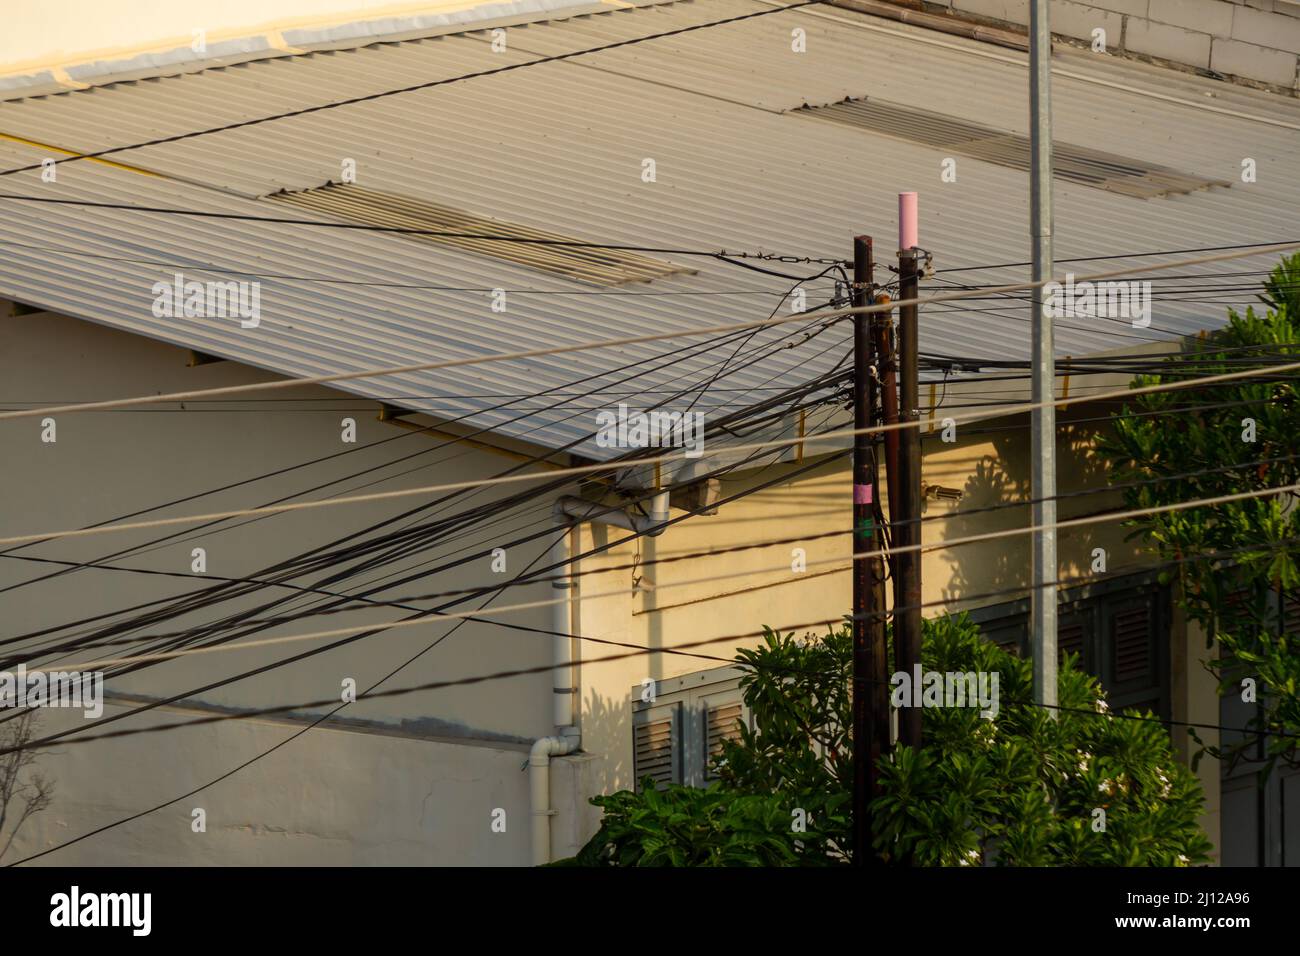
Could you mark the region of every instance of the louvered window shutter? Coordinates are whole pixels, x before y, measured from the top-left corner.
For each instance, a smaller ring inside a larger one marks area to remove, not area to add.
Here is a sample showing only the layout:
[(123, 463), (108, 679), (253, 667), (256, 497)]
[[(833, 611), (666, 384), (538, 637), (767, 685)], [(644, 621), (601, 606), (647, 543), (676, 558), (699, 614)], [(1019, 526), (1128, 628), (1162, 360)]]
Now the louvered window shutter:
[(681, 756), (678, 741), (678, 705), (671, 705), (643, 711), (634, 715), (634, 770), (637, 792), (641, 792), (643, 779), (649, 777), (653, 780), (656, 788), (681, 781)]
[(1149, 606), (1144, 605), (1118, 612), (1112, 619), (1112, 672), (1117, 683), (1148, 679), (1151, 672), (1151, 623)]
[(1283, 593), (1283, 611), (1284, 635), (1300, 635), (1300, 590)]
[(1116, 601), (1105, 607), (1103, 635), (1103, 680), (1114, 708), (1150, 709), (1158, 714), (1164, 714), (1166, 709), (1165, 691), (1161, 663), (1163, 630), (1160, 623), (1160, 610), (1155, 592), (1147, 592), (1137, 596)]
[(716, 779), (716, 775), (713, 771), (713, 764), (722, 754), (724, 740), (739, 741), (741, 737), (739, 722), (743, 716), (743, 705), (740, 699), (729, 702), (718, 703), (707, 708), (707, 715), (705, 723), (705, 759), (704, 776), (706, 781)]
[(1067, 654), (1079, 654), (1080, 662), (1079, 666), (1086, 666), (1085, 655), (1085, 641), (1086, 633), (1085, 622), (1079, 618), (1074, 620), (1062, 620), (1058, 623), (1057, 640), (1058, 662), (1063, 663)]
[(1025, 656), (1028, 643), (1027, 619), (1023, 614), (1011, 620), (993, 622), (981, 628), (984, 637), (1014, 656), (1018, 657)]

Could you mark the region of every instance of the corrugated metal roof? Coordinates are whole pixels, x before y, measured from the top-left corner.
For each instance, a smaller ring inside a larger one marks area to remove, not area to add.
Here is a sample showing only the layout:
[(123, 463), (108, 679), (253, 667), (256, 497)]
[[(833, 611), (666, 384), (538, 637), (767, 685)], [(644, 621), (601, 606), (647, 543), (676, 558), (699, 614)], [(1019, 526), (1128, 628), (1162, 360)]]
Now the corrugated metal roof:
[(391, 194), (346, 183), (299, 191), (276, 193), (267, 198), (293, 207), (320, 211), (333, 219), (415, 231), (408, 238), (465, 249), (492, 258), (508, 260), (544, 272), (606, 286), (634, 282), (645, 282), (677, 273), (695, 271), (624, 250), (586, 246), (573, 237), (475, 215), (408, 196)]
[[(0, 179), (1, 192), (275, 216), (286, 210), (261, 196), (338, 182), (343, 161), (354, 160), (358, 186), (584, 240), (672, 248), (761, 250), (819, 257), (848, 255), (853, 234), (876, 234), (880, 259), (893, 242), (897, 191), (921, 192), (922, 241), (941, 269), (1027, 258), (1028, 181), (1023, 172), (959, 156), (956, 182), (941, 182), (940, 151), (866, 130), (811, 119), (798, 108), (870, 95), (1020, 133), (1028, 122), (1024, 56), (831, 8), (808, 8), (111, 156), (159, 176), (86, 161), (59, 166), (57, 185), (29, 172)], [(710, 260), (655, 255), (696, 270), (609, 295), (514, 262), (392, 235), (0, 201), (0, 294), (290, 375), (310, 375), (706, 326), (766, 316), (789, 283)], [(1294, 210), (1300, 207), (1300, 102), (1068, 49), (1059, 56), (1054, 93), (1057, 139), (1234, 185), (1146, 201), (1057, 180), (1055, 221), (1057, 258), (1295, 238)], [(0, 104), (0, 133), (66, 149), (93, 151), (501, 66), (772, 7), (761, 0), (697, 0), (511, 27), (506, 52), (495, 53), (485, 31), (258, 62)], [(534, 392), (665, 352), (653, 344), (343, 383), (341, 388), (419, 409), (423, 397), (454, 395), (477, 423), (557, 448), (592, 430), (591, 415), (571, 410), (510, 422), (518, 410), (484, 411), (501, 393)], [(1021, 300), (924, 311), (922, 349), (974, 358), (1027, 358), (1029, 313)], [(261, 326), (153, 317), (151, 286), (179, 269), (192, 279), (223, 278), (214, 268), (262, 276)], [(1206, 304), (1158, 299), (1149, 330), (1110, 320), (1060, 321), (1057, 352), (1078, 357), (1215, 327), (1230, 303), (1254, 300), (1236, 291)], [(848, 346), (838, 328), (726, 377), (730, 389), (792, 384), (830, 369)], [(635, 384), (654, 391), (704, 377), (735, 345), (643, 375)], [(0, 139), (0, 162), (6, 168), (33, 163), (46, 151)], [(971, 282), (1020, 281), (1027, 268), (954, 275)], [(1194, 273), (1266, 268), (1270, 259), (1256, 256)], [(509, 311), (494, 313), (488, 289), (507, 289)], [(730, 390), (703, 399), (706, 412), (742, 396)], [(1238, 182), (1245, 157), (1258, 164), (1257, 182)], [(806, 30), (807, 53), (790, 48), (795, 27)], [(758, 333), (751, 345), (786, 335), (785, 327)], [(608, 453), (589, 442), (575, 450), (599, 458)], [(642, 180), (645, 159), (654, 159), (655, 182)], [(329, 285), (267, 276), (321, 276)]]
[[(809, 116), (846, 124), (926, 145), (952, 156), (964, 156), (1022, 171), (1031, 170), (1032, 149), (1029, 137), (918, 108), (915, 104), (901, 104), (863, 97), (806, 109)], [(1232, 183), (1193, 176), (1136, 159), (1055, 140), (1052, 149), (1053, 176), (1069, 182), (1093, 186), (1136, 198), (1150, 199), (1217, 186), (1230, 189)]]

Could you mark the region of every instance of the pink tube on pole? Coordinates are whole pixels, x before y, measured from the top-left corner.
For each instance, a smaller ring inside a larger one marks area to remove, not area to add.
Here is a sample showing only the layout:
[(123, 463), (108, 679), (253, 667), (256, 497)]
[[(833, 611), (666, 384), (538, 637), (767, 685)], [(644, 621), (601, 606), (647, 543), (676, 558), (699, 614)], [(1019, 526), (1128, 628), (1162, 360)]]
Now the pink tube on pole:
[(918, 200), (916, 192), (904, 192), (898, 194), (899, 212), (899, 250), (908, 250), (918, 245)]

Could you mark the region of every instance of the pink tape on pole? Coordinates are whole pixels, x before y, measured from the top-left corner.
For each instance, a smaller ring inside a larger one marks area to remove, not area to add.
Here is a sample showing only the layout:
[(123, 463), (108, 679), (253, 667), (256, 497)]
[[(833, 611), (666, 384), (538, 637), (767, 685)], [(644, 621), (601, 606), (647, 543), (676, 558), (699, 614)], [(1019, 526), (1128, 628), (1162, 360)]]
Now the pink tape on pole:
[(871, 504), (873, 501), (873, 486), (866, 484), (854, 484), (854, 504)]
[(899, 209), (899, 250), (908, 250), (918, 245), (918, 196), (916, 192), (903, 192), (898, 195)]

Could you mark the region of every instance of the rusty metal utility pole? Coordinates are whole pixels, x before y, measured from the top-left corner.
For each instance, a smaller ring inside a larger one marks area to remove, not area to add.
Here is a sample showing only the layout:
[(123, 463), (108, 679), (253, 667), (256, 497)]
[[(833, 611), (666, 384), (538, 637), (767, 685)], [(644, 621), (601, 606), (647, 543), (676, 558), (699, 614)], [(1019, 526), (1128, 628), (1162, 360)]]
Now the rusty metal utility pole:
[[(865, 866), (877, 861), (872, 848), (872, 828), (867, 806), (878, 790), (876, 763), (890, 745), (887, 660), (884, 619), (884, 567), (882, 557), (853, 558), (853, 767), (854, 866)], [(873, 517), (877, 494), (877, 469), (872, 436), (861, 431), (874, 425), (874, 388), (871, 314), (858, 314), (854, 316), (854, 371), (853, 519), (852, 542), (854, 555), (881, 550), (883, 536)], [(854, 239), (853, 306), (862, 307), (873, 303), (873, 250), (871, 237), (859, 236)]]

